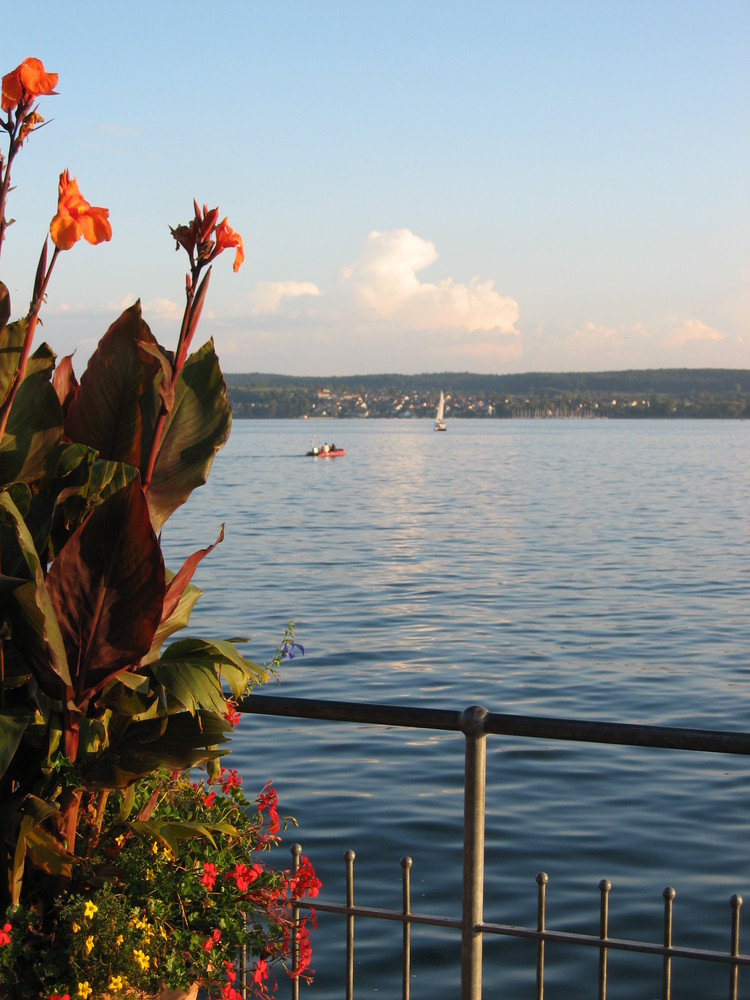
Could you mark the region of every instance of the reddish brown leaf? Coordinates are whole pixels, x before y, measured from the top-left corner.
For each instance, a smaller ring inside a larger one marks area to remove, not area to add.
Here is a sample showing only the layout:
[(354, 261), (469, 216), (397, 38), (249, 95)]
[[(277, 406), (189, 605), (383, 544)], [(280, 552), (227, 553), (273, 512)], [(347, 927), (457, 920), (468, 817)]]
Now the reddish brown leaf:
[(168, 585), (164, 601), (161, 622), (166, 621), (175, 610), (199, 563), (224, 539), (224, 526), (222, 525), (218, 538), (212, 545), (196, 552), (188, 557), (181, 568)]
[(161, 617), (165, 591), (164, 565), (160, 549), (151, 525), (147, 504), (139, 481), (134, 480), (95, 509), (71, 537), (51, 565), (47, 580), (47, 586), (65, 644), (76, 701), (80, 705), (117, 673), (137, 666), (141, 658), (150, 648)]
[(151, 386), (160, 368), (158, 360), (141, 349), (138, 343), (150, 343), (156, 347), (156, 341), (141, 315), (140, 305), (137, 301), (114, 322), (100, 342), (82, 377), (80, 386), (66, 416), (65, 431), (67, 439), (94, 447), (102, 458), (121, 461), (138, 467), (140, 461), (142, 432), (140, 400), (147, 388)]
[(64, 413), (68, 411), (79, 385), (74, 372), (72, 362), (72, 355), (67, 355), (58, 362), (52, 377), (52, 385), (56, 392)]

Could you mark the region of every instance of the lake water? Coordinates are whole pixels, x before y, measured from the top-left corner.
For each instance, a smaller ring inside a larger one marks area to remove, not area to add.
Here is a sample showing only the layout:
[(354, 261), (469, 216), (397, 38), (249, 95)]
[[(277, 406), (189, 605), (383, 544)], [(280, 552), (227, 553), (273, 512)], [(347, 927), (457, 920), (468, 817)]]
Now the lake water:
[[(248, 656), (267, 663), (291, 618), (307, 654), (284, 665), (275, 694), (456, 709), (479, 703), (490, 711), (750, 731), (750, 465), (750, 423), (709, 421), (453, 421), (442, 435), (427, 421), (237, 421), (208, 482), (164, 529), (164, 546), (171, 569), (192, 550), (210, 543), (226, 521), (226, 541), (200, 566), (195, 582), (206, 591), (193, 616), (193, 631), (216, 636), (249, 635)], [(661, 941), (664, 886), (676, 886), (674, 943), (726, 950), (729, 941), (730, 895), (750, 892), (750, 760), (738, 758), (491, 737), (489, 741), (485, 919), (535, 926), (537, 871), (548, 872), (548, 928), (598, 933), (598, 881), (611, 879), (610, 935)], [(356, 850), (357, 903), (399, 908), (402, 855), (412, 855), (412, 909), (453, 916), (460, 914), (463, 747), (458, 735), (245, 716), (238, 730), (233, 758), (249, 791), (274, 779), (282, 809), (299, 820), (298, 838), (324, 881), (323, 899), (343, 900), (343, 852)], [(399, 925), (361, 920), (357, 924), (356, 996), (400, 996)], [(414, 929), (414, 1000), (451, 1000), (459, 995), (460, 939), (453, 933)], [(534, 996), (534, 947), (526, 942), (491, 938), (485, 952), (485, 994), (517, 1000)], [(596, 951), (547, 946), (546, 997), (596, 997)], [(304, 995), (332, 1000), (343, 996), (343, 921), (323, 914), (313, 942), (317, 981)], [(610, 1000), (646, 1000), (661, 994), (661, 962), (611, 953)], [(727, 971), (685, 961), (675, 963), (673, 997), (726, 997)], [(314, 435), (346, 448), (346, 457), (327, 461), (302, 457)], [(750, 997), (750, 973), (743, 974), (740, 993)]]

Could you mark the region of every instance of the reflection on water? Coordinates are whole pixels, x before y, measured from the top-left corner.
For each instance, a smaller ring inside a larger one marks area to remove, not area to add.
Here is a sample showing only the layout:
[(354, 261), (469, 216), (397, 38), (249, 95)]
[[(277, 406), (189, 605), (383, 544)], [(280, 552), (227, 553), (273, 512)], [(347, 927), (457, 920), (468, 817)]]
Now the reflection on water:
[[(741, 730), (750, 728), (748, 677), (750, 566), (748, 425), (738, 422), (452, 422), (447, 434), (433, 434), (430, 421), (346, 422), (334, 425), (347, 457), (328, 461), (302, 458), (311, 432), (324, 439), (331, 425), (296, 422), (237, 422), (209, 482), (165, 528), (165, 549), (172, 568), (191, 550), (179, 537), (183, 529), (195, 548), (207, 544), (226, 520), (226, 541), (199, 567), (197, 582), (206, 592), (194, 615), (195, 628), (208, 634), (249, 634), (254, 658), (269, 659), (290, 617), (308, 654), (284, 666), (279, 694), (461, 709), (476, 702), (496, 711)], [(488, 757), (487, 919), (535, 924), (537, 871), (550, 873), (548, 926), (597, 933), (599, 879), (612, 879), (611, 934), (661, 940), (662, 888), (676, 885), (675, 942), (725, 949), (729, 933), (729, 896), (749, 889), (746, 851), (750, 769), (743, 759), (491, 738)], [(234, 745), (247, 786), (274, 778), (283, 808), (300, 820), (300, 837), (323, 877), (326, 897), (343, 898), (343, 851), (356, 849), (358, 902), (400, 907), (400, 857), (413, 855), (413, 908), (454, 915), (460, 912), (462, 741), (457, 735), (247, 717)], [(441, 931), (415, 931), (415, 997), (456, 997), (460, 945)], [(357, 933), (357, 995), (399, 995), (400, 971), (382, 960), (400, 941), (400, 928), (362, 923)], [(487, 949), (488, 996), (533, 997), (534, 947), (515, 941), (493, 941)], [(609, 997), (620, 1000), (659, 995), (660, 962), (612, 955)], [(549, 946), (548, 995), (569, 997), (571, 982), (593, 984), (579, 995), (595, 995), (596, 955)], [(342, 996), (341, 927), (327, 918), (318, 933), (316, 998)], [(725, 973), (677, 963), (674, 996), (725, 996)]]

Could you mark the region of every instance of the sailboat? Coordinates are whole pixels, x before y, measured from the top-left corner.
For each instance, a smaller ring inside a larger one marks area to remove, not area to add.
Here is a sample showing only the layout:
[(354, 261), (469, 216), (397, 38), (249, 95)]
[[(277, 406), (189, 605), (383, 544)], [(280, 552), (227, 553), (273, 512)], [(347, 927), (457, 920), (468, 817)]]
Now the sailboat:
[(436, 431), (446, 431), (446, 424), (443, 418), (444, 410), (444, 392), (441, 390), (440, 396), (437, 408), (434, 429)]

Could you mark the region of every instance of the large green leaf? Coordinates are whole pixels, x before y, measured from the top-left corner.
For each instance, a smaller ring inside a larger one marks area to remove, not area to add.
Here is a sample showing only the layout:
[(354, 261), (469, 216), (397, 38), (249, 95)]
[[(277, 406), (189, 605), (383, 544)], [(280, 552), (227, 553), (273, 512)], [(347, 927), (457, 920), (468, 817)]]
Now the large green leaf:
[(10, 316), (11, 310), (10, 296), (7, 287), (4, 283), (0, 282), (0, 327), (4, 327), (8, 322)]
[(10, 597), (13, 644), (29, 665), (43, 690), (54, 696), (60, 696), (61, 685), (69, 686), (71, 681), (65, 647), (52, 602), (46, 588), (43, 570), (30, 532), (10, 494), (4, 490), (0, 495), (0, 523), (11, 530), (22, 555), (30, 579), (12, 590)]
[(226, 705), (220, 682), (211, 662), (205, 658), (173, 656), (169, 658), (165, 657), (151, 665), (151, 671), (173, 699), (193, 714), (201, 708), (222, 715), (226, 710)]
[(163, 644), (168, 637), (181, 630), (187, 626), (193, 609), (197, 601), (202, 595), (202, 590), (190, 584), (183, 589), (176, 606), (170, 615), (159, 624), (155, 634), (151, 649), (142, 660), (142, 664), (148, 664), (158, 659)]
[[(215, 848), (216, 844), (212, 832), (217, 832), (213, 826), (196, 822), (180, 821), (171, 820), (167, 821), (149, 820), (150, 821), (132, 821), (129, 825), (131, 830), (141, 838), (149, 840), (159, 840), (169, 847), (173, 854), (178, 855), (180, 850), (179, 845), (181, 841), (196, 839), (207, 839)], [(235, 832), (234, 828), (230, 828)]]
[[(176, 381), (172, 408), (167, 416), (151, 482), (146, 491), (154, 528), (157, 532), (173, 511), (187, 500), (193, 490), (205, 482), (215, 455), (228, 439), (231, 422), (231, 412), (222, 375), (212, 340), (188, 359), (182, 372)], [(144, 396), (144, 446), (147, 440), (146, 427), (154, 427), (161, 401), (155, 386), (149, 398)], [(149, 450), (144, 449), (144, 464)]]
[[(188, 707), (185, 699), (191, 696), (183, 690), (195, 669), (208, 670), (227, 681), (234, 696), (239, 697), (245, 690), (247, 685), (262, 682), (268, 679), (268, 671), (243, 657), (232, 642), (225, 640), (209, 640), (191, 637), (176, 641), (169, 645), (158, 662), (150, 665), (152, 672), (171, 694)], [(205, 693), (202, 688), (193, 694), (194, 698)], [(225, 704), (217, 710), (225, 712)]]
[(27, 325), (27, 321), (23, 319), (12, 323), (4, 324), (0, 330), (0, 404), (4, 401), (17, 370), (20, 362)]
[(167, 571), (167, 586), (162, 615), (162, 619), (155, 635), (152, 647), (143, 662), (151, 662), (157, 659), (162, 645), (166, 638), (187, 625), (193, 608), (202, 592), (189, 584), (198, 565), (223, 539), (224, 531), (223, 524), (218, 538), (212, 545), (197, 551), (187, 558), (177, 574), (172, 574)]
[(0, 712), (0, 778), (4, 775), (20, 743), (24, 732), (31, 718), (30, 714), (19, 715), (7, 712)]
[(219, 744), (226, 743), (231, 725), (212, 712), (200, 712), (195, 715), (182, 712), (164, 719), (135, 723), (129, 727), (125, 735), (87, 765), (84, 780), (103, 787), (127, 787), (134, 779), (159, 769), (184, 770), (216, 759), (228, 751), (219, 749)]
[(137, 469), (125, 463), (98, 459), (94, 450), (82, 445), (69, 445), (69, 449), (79, 449), (83, 454), (80, 464), (69, 472), (59, 476), (52, 485), (51, 500), (54, 504), (50, 529), (50, 553), (52, 557), (61, 550), (74, 530), (78, 528), (91, 508), (101, 503), (108, 497), (129, 484), (137, 475)]
[(71, 669), (76, 700), (79, 705), (121, 670), (135, 667), (151, 646), (161, 615), (165, 589), (164, 567), (161, 552), (151, 525), (143, 492), (138, 481), (134, 480), (95, 508), (62, 549), (51, 565), (47, 579), (47, 586), (65, 644)]
[(14, 399), (5, 433), (0, 442), (0, 483), (9, 483), (15, 481), (35, 481), (47, 472), (52, 452), (62, 436), (62, 412), (57, 395), (49, 382), (54, 357), (46, 346), (42, 345), (29, 361), (25, 377), (19, 386)]
[(160, 367), (157, 359), (139, 347), (141, 341), (157, 346), (154, 337), (141, 315), (140, 303), (136, 302), (115, 321), (101, 340), (84, 373), (77, 391), (69, 404), (65, 419), (65, 432), (70, 440), (86, 444), (95, 449), (103, 459), (115, 459), (136, 466), (140, 463), (142, 430), (140, 400), (142, 395), (152, 384)]

